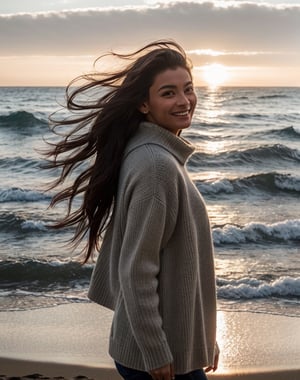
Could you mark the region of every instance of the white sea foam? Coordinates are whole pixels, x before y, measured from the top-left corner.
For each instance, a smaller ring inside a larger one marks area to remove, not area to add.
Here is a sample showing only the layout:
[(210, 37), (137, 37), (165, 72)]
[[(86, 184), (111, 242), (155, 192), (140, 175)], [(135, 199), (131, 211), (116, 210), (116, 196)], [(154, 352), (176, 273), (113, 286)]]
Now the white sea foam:
[(234, 191), (234, 187), (232, 183), (227, 179), (222, 179), (213, 182), (207, 183), (203, 183), (199, 184), (199, 187), (200, 191), (206, 194), (216, 194), (221, 192), (228, 193), (233, 193)]
[(30, 190), (19, 188), (15, 187), (17, 188), (1, 189), (0, 190), (0, 203), (9, 202), (33, 202), (38, 201), (45, 200), (49, 199), (49, 196), (37, 191)]
[(272, 224), (254, 223), (250, 223), (242, 227), (231, 225), (227, 225), (222, 228), (215, 228), (213, 231), (213, 237), (215, 244), (219, 245), (222, 244), (236, 244), (250, 242), (260, 242), (264, 240), (278, 240), (283, 241), (300, 240), (300, 219), (296, 220), (289, 220)]
[(300, 192), (300, 177), (287, 174), (282, 174), (274, 172), (264, 173), (249, 176), (249, 177), (230, 179), (224, 178), (214, 181), (197, 182), (197, 185), (201, 193), (212, 195), (222, 193), (232, 193), (242, 191), (249, 193), (249, 191), (253, 192), (257, 190), (262, 190), (273, 193), (276, 191), (286, 190)]
[(300, 296), (300, 278), (285, 277), (281, 277), (271, 282), (248, 278), (244, 278), (239, 280), (230, 280), (228, 281), (224, 280), (218, 288), (218, 295), (220, 298), (231, 299), (252, 299), (256, 298), (285, 297), (296, 297)]
[(299, 177), (283, 176), (276, 176), (275, 179), (275, 185), (279, 188), (283, 190), (300, 191), (300, 179)]
[(28, 220), (25, 221), (21, 223), (21, 228), (24, 230), (31, 230), (46, 231), (47, 229), (47, 228), (44, 222), (40, 221)]

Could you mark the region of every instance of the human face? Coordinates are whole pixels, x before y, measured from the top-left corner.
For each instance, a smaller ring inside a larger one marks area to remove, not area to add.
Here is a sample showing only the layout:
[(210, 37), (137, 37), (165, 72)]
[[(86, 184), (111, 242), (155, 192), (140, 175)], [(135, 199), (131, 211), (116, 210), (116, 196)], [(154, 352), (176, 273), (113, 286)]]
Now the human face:
[(178, 67), (174, 69), (168, 69), (160, 73), (156, 76), (152, 85), (149, 90), (149, 95), (148, 100), (144, 102), (140, 108), (140, 111), (146, 115), (146, 120), (154, 123), (176, 134), (181, 130), (189, 127), (191, 123), (194, 111), (197, 101), (196, 94), (195, 94), (191, 77), (189, 73), (185, 68)]

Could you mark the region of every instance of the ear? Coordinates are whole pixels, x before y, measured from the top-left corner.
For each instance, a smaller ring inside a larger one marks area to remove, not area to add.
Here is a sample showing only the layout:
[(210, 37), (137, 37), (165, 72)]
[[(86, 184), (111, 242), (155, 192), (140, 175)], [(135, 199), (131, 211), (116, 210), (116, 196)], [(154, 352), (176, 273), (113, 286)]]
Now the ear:
[(142, 105), (141, 104), (139, 108), (138, 108), (140, 112), (146, 115), (149, 111), (148, 105), (145, 101)]

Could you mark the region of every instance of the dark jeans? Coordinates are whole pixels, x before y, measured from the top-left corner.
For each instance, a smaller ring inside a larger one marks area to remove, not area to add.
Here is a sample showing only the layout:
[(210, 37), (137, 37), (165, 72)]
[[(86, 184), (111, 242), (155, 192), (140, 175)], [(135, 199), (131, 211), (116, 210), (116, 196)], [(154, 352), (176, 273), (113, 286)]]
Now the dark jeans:
[[(121, 376), (126, 380), (152, 380), (152, 378), (150, 374), (149, 373), (133, 369), (123, 366), (120, 364), (116, 362), (115, 364), (118, 371)], [(181, 375), (176, 375), (175, 378), (177, 380), (207, 380), (207, 378), (205, 372), (201, 369), (200, 369), (189, 373)]]

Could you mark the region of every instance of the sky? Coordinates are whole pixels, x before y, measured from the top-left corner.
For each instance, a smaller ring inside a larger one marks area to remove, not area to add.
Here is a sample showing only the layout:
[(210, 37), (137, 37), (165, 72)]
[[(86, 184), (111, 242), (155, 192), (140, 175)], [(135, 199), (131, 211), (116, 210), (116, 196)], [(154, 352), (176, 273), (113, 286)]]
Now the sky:
[(187, 52), (194, 65), (193, 73), (195, 85), (258, 86), (300, 86), (300, 0), (267, 0), (263, 1), (241, 0), (206, 1), (126, 0), (0, 0), (0, 86), (64, 86), (76, 76), (93, 71), (93, 62), (100, 55), (112, 50), (118, 52), (130, 52), (154, 40), (161, 39), (172, 39), (180, 43)]

